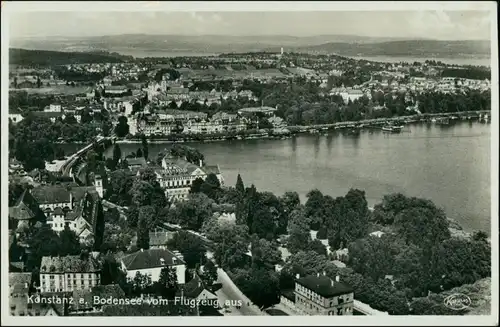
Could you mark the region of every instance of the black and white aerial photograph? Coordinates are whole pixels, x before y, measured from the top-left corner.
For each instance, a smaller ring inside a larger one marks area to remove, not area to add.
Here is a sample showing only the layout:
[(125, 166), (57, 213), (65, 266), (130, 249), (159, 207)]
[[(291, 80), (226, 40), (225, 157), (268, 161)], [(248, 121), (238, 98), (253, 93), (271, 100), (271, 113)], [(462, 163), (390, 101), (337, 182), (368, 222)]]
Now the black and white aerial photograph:
[(95, 1), (88, 2), (2, 1), (2, 325), (72, 325), (95, 320), (95, 324), (143, 325), (148, 324), (302, 325), (377, 324), (498, 324), (498, 69), (497, 8), (494, 2), (245, 2)]

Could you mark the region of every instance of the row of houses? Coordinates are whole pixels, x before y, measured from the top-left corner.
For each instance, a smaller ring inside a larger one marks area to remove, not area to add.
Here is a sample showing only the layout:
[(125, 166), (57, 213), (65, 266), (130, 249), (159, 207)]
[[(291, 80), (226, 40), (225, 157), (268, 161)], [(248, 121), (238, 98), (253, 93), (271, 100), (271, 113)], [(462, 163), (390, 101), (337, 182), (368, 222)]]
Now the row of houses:
[(236, 99), (239, 98), (246, 98), (257, 101), (259, 99), (249, 90), (244, 90), (238, 91), (234, 90), (227, 92), (216, 91), (215, 89), (208, 91), (202, 91), (196, 90), (192, 91), (187, 87), (182, 84), (175, 83), (175, 85), (164, 80), (159, 83), (151, 83), (145, 91), (148, 93), (148, 99), (154, 103), (157, 103), (167, 105), (173, 101), (177, 102), (190, 101), (197, 101), (203, 104), (208, 102), (208, 106), (212, 103), (219, 103), (220, 105), (221, 100), (226, 100), (230, 98)]
[(25, 189), (13, 206), (9, 208), (9, 219), (15, 222), (16, 234), (20, 236), (35, 227), (47, 224), (57, 233), (62, 232), (66, 227), (75, 232), (82, 244), (100, 246), (104, 230), (104, 218), (101, 200), (102, 192), (102, 180), (98, 177), (96, 180), (96, 186), (87, 187), (72, 185), (47, 185), (35, 187), (31, 190)]
[[(73, 116), (79, 124), (80, 124), (82, 115), (85, 111), (91, 116), (102, 113), (104, 106), (99, 103), (93, 102), (88, 102), (76, 101), (71, 104), (64, 104), (56, 102), (51, 104), (43, 109), (43, 111), (33, 111), (29, 110), (34, 116), (46, 118), (53, 122), (54, 122), (58, 119), (64, 119), (68, 116)], [(23, 120), (25, 115), (21, 108), (9, 108), (9, 118), (12, 123), (16, 124)]]
[[(9, 272), (10, 299), (9, 304), (11, 316), (54, 316), (101, 315), (107, 305), (122, 306), (127, 304), (115, 303), (107, 303), (100, 301), (93, 301), (96, 297), (104, 300), (112, 298), (122, 301), (126, 299), (133, 301), (134, 297), (128, 297), (118, 284), (101, 285), (102, 261), (99, 252), (72, 256), (56, 257), (46, 256), (42, 257), (39, 275), (39, 284), (32, 279), (32, 273), (16, 272)], [(162, 270), (166, 267), (174, 270), (179, 288), (177, 296), (187, 299), (217, 301), (217, 296), (210, 291), (196, 271), (192, 280), (185, 282), (186, 265), (182, 257), (175, 252), (165, 249), (156, 249), (142, 250), (124, 255), (119, 260), (120, 268), (130, 281), (139, 273), (150, 277), (153, 284), (158, 281)], [(200, 307), (195, 307), (192, 315), (200, 315)]]
[(159, 111), (152, 114), (142, 114), (132, 118), (133, 122), (129, 125), (135, 127), (130, 129), (131, 134), (139, 133), (148, 136), (158, 135), (163, 136), (173, 134), (209, 134), (229, 132), (239, 132), (246, 129), (245, 121), (233, 115), (221, 113), (214, 118), (208, 119), (206, 114), (202, 113), (183, 111), (179, 114), (166, 111)]

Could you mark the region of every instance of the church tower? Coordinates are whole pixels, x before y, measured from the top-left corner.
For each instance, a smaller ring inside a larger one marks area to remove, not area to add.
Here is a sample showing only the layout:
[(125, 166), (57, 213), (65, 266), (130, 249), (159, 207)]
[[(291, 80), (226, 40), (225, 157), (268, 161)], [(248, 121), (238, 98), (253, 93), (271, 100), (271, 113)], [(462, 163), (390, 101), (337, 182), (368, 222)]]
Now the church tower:
[(104, 193), (103, 185), (103, 181), (101, 176), (100, 175), (96, 175), (95, 178), (94, 183), (96, 190), (99, 195), (100, 198), (103, 198), (103, 191)]

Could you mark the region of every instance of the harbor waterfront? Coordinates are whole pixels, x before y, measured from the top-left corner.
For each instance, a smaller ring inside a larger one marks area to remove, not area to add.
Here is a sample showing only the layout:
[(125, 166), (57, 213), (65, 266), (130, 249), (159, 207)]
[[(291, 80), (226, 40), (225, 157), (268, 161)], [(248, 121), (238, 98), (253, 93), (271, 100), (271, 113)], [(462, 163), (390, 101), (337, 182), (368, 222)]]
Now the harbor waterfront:
[[(338, 131), (329, 131), (328, 134), (301, 134), (289, 139), (277, 140), (261, 139), (198, 143), (187, 143), (204, 153), (207, 163), (218, 163), (223, 174), (227, 185), (234, 185), (238, 174), (242, 175), (245, 184), (255, 184), (257, 188), (279, 194), (289, 190), (298, 191), (303, 201), (308, 191), (315, 188), (334, 197), (344, 195), (351, 187), (365, 190), (370, 207), (380, 201), (383, 195), (398, 192), (411, 196), (429, 198), (444, 209), (449, 217), (456, 220), (466, 231), (481, 230), (490, 232), (490, 137), (491, 130), (488, 124), (462, 122), (450, 125), (424, 124), (407, 125), (399, 134), (385, 133), (380, 130), (364, 130), (354, 135)], [(153, 156), (173, 144), (150, 142), (148, 155)], [(140, 144), (119, 144), (124, 155), (137, 151)], [(68, 154), (82, 146), (68, 144), (63, 147)], [(112, 156), (112, 147), (106, 151), (106, 156)]]

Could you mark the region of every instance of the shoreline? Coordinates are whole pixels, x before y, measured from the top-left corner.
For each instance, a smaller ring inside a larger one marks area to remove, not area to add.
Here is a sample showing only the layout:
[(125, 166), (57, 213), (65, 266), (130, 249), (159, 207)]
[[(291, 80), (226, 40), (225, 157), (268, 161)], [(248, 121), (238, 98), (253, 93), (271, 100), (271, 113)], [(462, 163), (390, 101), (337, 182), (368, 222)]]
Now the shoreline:
[[(371, 119), (355, 121), (349, 121), (326, 124), (289, 126), (285, 127), (291, 132), (280, 134), (272, 134), (272, 132), (264, 132), (245, 135), (220, 135), (205, 139), (182, 139), (173, 140), (166, 136), (163, 138), (147, 138), (148, 142), (154, 144), (169, 143), (193, 143), (218, 142), (236, 140), (259, 139), (275, 139), (290, 138), (298, 134), (307, 133), (312, 130), (320, 129), (326, 131), (339, 129), (340, 130), (347, 129), (361, 125), (366, 129), (377, 128), (385, 122), (399, 122), (407, 124), (412, 124), (429, 122), (431, 118), (441, 118), (453, 116), (461, 117), (465, 115), (470, 116), (476, 120), (480, 114), (487, 113), (491, 116), (491, 110), (480, 110), (476, 111), (470, 111), (447, 113), (437, 113), (417, 115), (412, 115), (384, 118)], [(137, 144), (143, 141), (138, 137), (134, 137), (128, 139), (124, 138), (114, 141), (118, 144)], [(88, 142), (78, 141), (69, 142), (65, 141), (54, 142), (61, 145), (70, 144), (88, 144)], [(459, 119), (460, 122), (469, 121), (474, 121), (470, 120)]]
[[(287, 139), (292, 138), (294, 134), (292, 134), (285, 136), (271, 136), (267, 134), (254, 134), (247, 137), (235, 138), (217, 138), (200, 140), (190, 139), (173, 140), (165, 138), (159, 139), (148, 139), (148, 144), (163, 144), (186, 143), (209, 143), (218, 142), (237, 141), (241, 141), (255, 139)], [(141, 144), (142, 141), (139, 139), (123, 139), (121, 140), (116, 140), (115, 143), (118, 144)]]
[[(304, 126), (304, 129), (296, 130), (290, 133), (279, 136), (270, 135), (266, 133), (258, 134), (252, 134), (245, 137), (233, 138), (235, 137), (225, 138), (209, 138), (201, 140), (191, 139), (180, 139), (174, 140), (167, 138), (157, 138), (153, 139), (149, 138), (147, 139), (149, 144), (163, 144), (186, 143), (208, 143), (234, 141), (241, 141), (259, 139), (278, 140), (289, 139), (297, 136), (306, 134), (315, 135), (322, 135), (322, 133), (340, 133), (349, 131), (353, 128), (333, 128), (329, 127), (320, 131), (309, 126)], [(117, 144), (141, 144), (142, 141), (138, 138), (132, 138), (130, 139), (118, 139), (114, 142)], [(366, 131), (370, 130), (372, 131), (376, 129), (379, 130), (380, 128), (376, 126), (369, 126), (362, 128)], [(420, 124), (427, 123), (424, 121), (418, 121), (414, 122), (408, 123), (406, 125)], [(316, 133), (311, 133), (311, 130), (316, 130)], [(459, 123), (466, 122), (461, 120)]]

